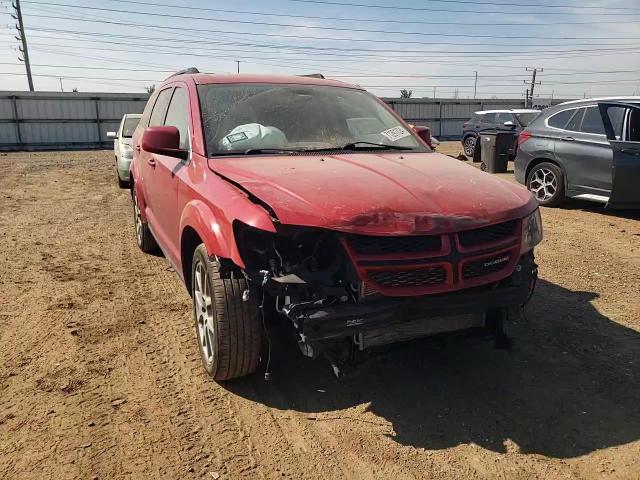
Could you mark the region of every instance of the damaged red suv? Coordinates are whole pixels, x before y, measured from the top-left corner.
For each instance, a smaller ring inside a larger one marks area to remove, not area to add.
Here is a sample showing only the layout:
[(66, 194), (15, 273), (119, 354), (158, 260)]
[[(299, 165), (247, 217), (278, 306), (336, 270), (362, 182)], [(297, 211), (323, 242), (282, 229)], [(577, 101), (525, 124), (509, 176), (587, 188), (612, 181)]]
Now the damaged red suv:
[(503, 339), (503, 325), (529, 298), (538, 276), (532, 248), (542, 240), (541, 219), (536, 201), (525, 188), (492, 176), (455, 159), (431, 151), (421, 136), (376, 97), (356, 86), (315, 77), (201, 74), (193, 69), (169, 77), (150, 97), (132, 141), (135, 147), (131, 176), (137, 243), (144, 252), (160, 248), (183, 281), (192, 298), (197, 341), (205, 369), (217, 381), (251, 374), (257, 367), (273, 322), (285, 322), (305, 355), (338, 358), (340, 352), (361, 350), (439, 333), (469, 329), (488, 331)]

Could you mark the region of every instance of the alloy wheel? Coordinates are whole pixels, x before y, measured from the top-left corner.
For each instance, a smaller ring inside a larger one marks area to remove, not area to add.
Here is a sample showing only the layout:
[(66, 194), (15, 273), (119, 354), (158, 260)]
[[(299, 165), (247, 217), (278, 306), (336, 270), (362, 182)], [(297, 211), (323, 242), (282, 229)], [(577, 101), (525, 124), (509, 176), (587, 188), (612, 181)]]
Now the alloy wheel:
[(139, 246), (141, 246), (143, 241), (143, 226), (140, 209), (136, 192), (134, 189), (133, 194), (134, 216), (135, 227), (136, 231), (136, 238)]
[(210, 366), (213, 362), (215, 353), (215, 326), (210, 287), (209, 275), (205, 266), (199, 259), (195, 267), (195, 272), (193, 282), (193, 292), (194, 312), (196, 319), (199, 345), (202, 357), (206, 364)]
[(463, 146), (465, 155), (472, 157), (474, 154), (476, 141), (474, 137), (468, 137), (464, 142)]
[(541, 202), (547, 201), (553, 197), (557, 191), (557, 179), (554, 172), (546, 168), (542, 168), (535, 171), (532, 175), (529, 181), (529, 189), (535, 196), (538, 201)]

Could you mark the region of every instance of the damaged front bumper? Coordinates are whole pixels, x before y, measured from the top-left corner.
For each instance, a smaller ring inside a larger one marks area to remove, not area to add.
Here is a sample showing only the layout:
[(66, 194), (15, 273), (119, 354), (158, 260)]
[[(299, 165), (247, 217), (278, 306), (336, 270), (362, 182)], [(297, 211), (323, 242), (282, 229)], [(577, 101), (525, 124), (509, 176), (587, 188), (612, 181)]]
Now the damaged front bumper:
[(401, 298), (395, 297), (379, 297), (356, 304), (350, 303), (335, 303), (327, 305), (309, 303), (295, 305), (285, 311), (286, 316), (296, 325), (303, 342), (312, 345), (347, 337), (353, 337), (357, 342), (358, 335), (368, 333), (398, 341), (439, 333), (483, 326), (486, 312), (502, 309), (516, 310), (529, 301), (537, 276), (537, 269), (531, 254), (522, 257), (513, 274), (504, 280), (492, 285), (448, 293)]

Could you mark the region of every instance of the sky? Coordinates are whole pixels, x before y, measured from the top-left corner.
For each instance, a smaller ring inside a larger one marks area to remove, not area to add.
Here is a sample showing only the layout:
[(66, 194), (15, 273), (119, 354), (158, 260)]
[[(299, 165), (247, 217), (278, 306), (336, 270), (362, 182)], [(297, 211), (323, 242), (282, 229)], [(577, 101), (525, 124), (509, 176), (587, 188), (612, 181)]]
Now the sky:
[[(402, 88), (413, 91), (413, 97), (472, 98), (481, 98), (523, 98), (534, 68), (538, 69), (534, 95), (541, 98), (581, 98), (585, 96), (640, 95), (640, 0), (611, 0), (567, 3), (560, 0), (229, 0), (134, 0), (21, 0), (35, 89), (41, 91), (121, 92), (144, 92), (147, 86), (157, 84), (176, 70), (193, 66), (204, 72), (236, 72), (253, 73), (303, 74), (316, 73), (360, 85), (379, 96), (397, 97)], [(0, 90), (28, 90), (28, 84), (18, 48), (10, 0), (0, 0)]]

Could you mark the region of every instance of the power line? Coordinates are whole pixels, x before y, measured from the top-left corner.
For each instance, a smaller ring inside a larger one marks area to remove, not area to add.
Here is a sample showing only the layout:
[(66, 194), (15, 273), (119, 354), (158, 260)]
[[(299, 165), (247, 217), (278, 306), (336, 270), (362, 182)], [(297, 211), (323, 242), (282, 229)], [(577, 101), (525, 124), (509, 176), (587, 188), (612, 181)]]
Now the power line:
[[(392, 56), (376, 55), (380, 52), (387, 52), (388, 50), (363, 49), (349, 54), (327, 53), (322, 55), (341, 57), (362, 59), (363, 55), (372, 59), (398, 60), (407, 59), (412, 63), (416, 61), (415, 56), (411, 55), (407, 56), (397, 55)], [(635, 46), (626, 48), (579, 49), (561, 50), (547, 50), (540, 52), (545, 54), (554, 53), (591, 52), (609, 51), (625, 53), (624, 52), (640, 50), (640, 46)], [(493, 54), (500, 55), (512, 53), (511, 51), (500, 51), (496, 50), (480, 51), (468, 50), (464, 52), (451, 52), (431, 50), (425, 53), (434, 54), (449, 55), (457, 53), (470, 54)], [(122, 42), (110, 40), (86, 40), (63, 37), (59, 39), (66, 39), (74, 41), (81, 41), (93, 43), (123, 45), (129, 46), (132, 42)], [(229, 52), (254, 53), (261, 53), (254, 50), (241, 50), (225, 48), (206, 48), (198, 47), (203, 50)], [(174, 45), (159, 44), (157, 42), (153, 44), (146, 44), (138, 43), (137, 46), (148, 46), (154, 48), (174, 48)], [(186, 40), (180, 39), (164, 39), (155, 37), (162, 42), (179, 42), (182, 46)], [(153, 37), (141, 37), (129, 36), (128, 39), (153, 39)], [(216, 42), (198, 42), (206, 45), (217, 44)], [(280, 54), (290, 54), (280, 48), (280, 52), (272, 52)], [(307, 54), (306, 52), (295, 51), (290, 53)], [(50, 36), (36, 36), (39, 38), (53, 38)], [(532, 51), (527, 55), (534, 55), (536, 51)], [(112, 37), (121, 38), (119, 34)], [(89, 35), (96, 36), (101, 34), (91, 34)], [(261, 45), (267, 48), (268, 45)]]
[[(488, 38), (497, 38), (504, 39), (504, 35), (450, 33), (422, 32), (410, 32), (334, 27), (326, 27), (303, 25), (248, 21), (235, 20), (234, 23), (292, 28), (298, 28), (340, 31), (348, 31), (379, 34), (397, 34), (435, 37)], [(340, 41), (350, 41), (384, 43), (409, 43), (419, 44), (419, 42), (394, 40), (381, 40), (335, 37), (313, 37), (296, 35), (274, 34), (226, 31), (218, 30), (219, 33), (250, 35), (271, 36), (290, 38), (318, 39)], [(218, 19), (168, 14), (153, 13), (92, 7), (84, 7), (66, 4), (56, 4), (44, 2), (28, 2), (34, 4), (56, 5), (65, 7), (70, 6), (76, 8), (89, 8), (93, 10), (140, 15), (146, 15), (182, 19), (197, 19), (218, 22), (229, 23), (228, 19), (223, 21)], [(640, 37), (574, 37), (570, 36), (560, 37), (538, 36), (526, 36), (510, 35), (509, 38), (524, 39), (582, 40), (640, 40)], [(99, 23), (119, 24), (137, 26), (150, 26), (142, 24), (130, 24), (123, 22), (119, 22), (100, 20), (78, 19), (84, 21), (91, 21)], [(180, 27), (156, 26), (154, 27), (178, 30), (200, 31), (195, 29)], [(30, 15), (36, 17), (58, 19), (69, 19), (69, 17), (34, 15)]]
[[(583, 52), (582, 56), (575, 53), (575, 57), (586, 56), (619, 55), (633, 53), (640, 53), (640, 47), (630, 49), (621, 49), (617, 48), (607, 49), (596, 49), (561, 51), (545, 51), (549, 57), (554, 57), (548, 53), (559, 53), (564, 56), (566, 53)], [(137, 53), (147, 53), (152, 52), (164, 55), (176, 55), (175, 51), (158, 50), (158, 47), (163, 48), (176, 48), (172, 45), (139, 44), (138, 42), (137, 46), (142, 47), (150, 47), (145, 50), (134, 50), (130, 48), (114, 49), (110, 49), (102, 47), (92, 47), (93, 50), (116, 51), (125, 51)], [(357, 57), (361, 59), (383, 61), (386, 63), (416, 63), (415, 57), (386, 57), (367, 55), (361, 55)], [(477, 55), (485, 53), (492, 56), (520, 58), (530, 58), (536, 54), (520, 55), (504, 55), (510, 52), (503, 52), (499, 53), (474, 51), (472, 55)], [(267, 60), (265, 59), (294, 61), (305, 60), (299, 58), (252, 56), (244, 55), (243, 59)], [(45, 46), (56, 46), (72, 48), (86, 48), (86, 46), (78, 45), (43, 44), (32, 41), (32, 45)], [(315, 59), (312, 61), (327, 63), (351, 62), (351, 59)], [(188, 53), (181, 52), (180, 55), (187, 56), (210, 58), (210, 54), (201, 54), (192, 52)], [(129, 46), (131, 42), (101, 41), (100, 43)], [(428, 53), (434, 57), (448, 54), (445, 52), (432, 51)], [(200, 48), (204, 50), (222, 51), (229, 52), (229, 49)], [(220, 58), (237, 58), (238, 55), (216, 55)], [(472, 56), (466, 53), (462, 56)], [(449, 52), (450, 57), (453, 52)]]
[[(394, 5), (367, 4), (321, 0), (287, 0), (287, 1), (300, 3), (358, 7), (382, 9), (387, 9), (411, 11), (441, 12), (460, 13), (461, 10), (443, 9), (428, 7), (407, 7)], [(518, 14), (523, 15), (591, 15), (600, 16), (605, 15), (607, 16), (636, 15), (640, 14), (628, 13), (605, 13), (559, 12), (543, 12), (519, 11)], [(503, 12), (496, 11), (472, 10), (465, 9), (465, 13), (484, 14), (503, 14)], [(575, 8), (587, 9), (592, 8), (634, 10), (640, 10), (632, 8), (627, 9), (623, 7), (591, 7), (575, 6)], [(483, 2), (468, 1), (460, 0), (446, 0), (446, 3), (483, 4)], [(511, 4), (503, 3), (493, 5), (508, 6), (522, 6), (522, 4)], [(531, 6), (542, 7), (543, 5), (536, 4)], [(571, 6), (565, 6), (565, 8), (571, 8)], [(558, 4), (557, 8), (562, 8)]]
[[(209, 45), (229, 45), (276, 49), (281, 50), (306, 51), (331, 56), (359, 56), (361, 52), (382, 53), (395, 53), (398, 49), (374, 49), (306, 46), (291, 46), (279, 44), (251, 43), (240, 42), (206, 41), (199, 39), (189, 39), (189, 43)], [(34, 28), (30, 29), (36, 31), (95, 37), (112, 37), (122, 40), (122, 34), (113, 34), (98, 32), (92, 32), (43, 28)], [(140, 36), (127, 34), (127, 39), (139, 39), (165, 42), (169, 41), (184, 44), (185, 38), (175, 38)], [(456, 46), (479, 45), (497, 45), (504, 46), (504, 43), (488, 43), (482, 42), (464, 43), (438, 42), (421, 43), (425, 45), (449, 45)], [(637, 44), (618, 43), (614, 44), (597, 42), (597, 44), (606, 47), (620, 47), (637, 48)], [(516, 44), (510, 43), (509, 47), (548, 46), (554, 46), (554, 44)], [(403, 53), (425, 53), (424, 49), (419, 50), (403, 49)], [(566, 46), (588, 46), (592, 44), (578, 44), (562, 43)], [(414, 55), (408, 56), (399, 56), (399, 58), (408, 58), (415, 59)], [(449, 53), (471, 53), (467, 50), (463, 52), (446, 52)], [(594, 51), (590, 47), (584, 51)], [(536, 53), (536, 51), (527, 51), (531, 53)], [(343, 54), (348, 51), (350, 55)], [(550, 52), (546, 49), (543, 53)], [(393, 56), (398, 59), (398, 54)], [(254, 48), (250, 51), (255, 53)]]
[[(93, 70), (156, 73), (171, 73), (178, 68), (152, 69), (122, 68), (53, 64), (32, 64), (32, 66), (50, 68), (61, 68)], [(368, 74), (361, 75), (357, 74), (340, 74), (336, 75), (329, 75), (333, 78), (420, 78), (428, 79), (431, 78), (441, 78), (445, 79), (460, 78), (474, 78), (474, 74), (462, 75), (419, 75), (415, 74), (401, 75)], [(478, 75), (478, 79), (481, 81), (488, 78), (507, 79), (523, 80), (525, 75)], [(591, 82), (543, 82), (546, 84), (570, 84), (620, 82), (629, 82), (640, 81), (635, 79), (627, 80), (599, 80)], [(640, 70), (616, 70), (614, 71), (586, 71), (581, 73), (586, 75), (601, 74), (640, 73)], [(545, 78), (549, 76), (575, 76), (575, 73), (545, 73)], [(19, 66), (21, 63), (4, 62), (0, 62), (0, 65)], [(90, 57), (100, 61), (102, 59), (98, 57)]]
[[(265, 16), (284, 18), (297, 18), (315, 20), (348, 21), (371, 23), (415, 24), (420, 25), (457, 25), (474, 26), (467, 21), (457, 22), (422, 21), (414, 20), (377, 19), (358, 17), (346, 17), (342, 16), (338, 17), (307, 15), (300, 15), (288, 13), (279, 13), (261, 12), (242, 10), (234, 10), (215, 8), (188, 6), (176, 4), (138, 1), (130, 0), (107, 0), (113, 2), (143, 5), (157, 7), (165, 7), (201, 11), (207, 11), (219, 13), (224, 13)], [(525, 22), (489, 22), (483, 21), (481, 26), (536, 26), (559, 25), (582, 25), (605, 24), (636, 23), (636, 21), (624, 21), (612, 20), (606, 21), (568, 22), (564, 21), (558, 22), (543, 22), (539, 23)]]
[[(198, 43), (228, 45), (250, 46), (260, 48), (293, 49), (320, 51), (325, 50), (325, 48), (319, 47), (309, 47), (295, 46), (287, 47), (283, 45), (256, 43), (230, 42), (221, 42), (217, 41), (207, 42), (201, 42), (192, 40), (192, 42)], [(112, 34), (93, 32), (87, 32), (71, 30), (63, 30), (40, 28), (31, 28), (31, 30), (46, 32), (66, 32), (72, 35), (103, 36), (121, 38), (122, 34)], [(513, 69), (521, 69), (525, 67), (512, 65), (483, 63), (477, 59), (472, 62), (472, 66), (482, 66), (488, 68)], [(184, 43), (184, 39), (176, 39), (164, 37), (148, 37), (127, 35), (127, 39), (142, 39), (172, 41)], [(444, 64), (459, 65), (463, 66), (469, 63), (464, 61), (439, 60), (435, 61), (421, 61), (422, 64), (428, 64), (433, 63), (439, 65)], [(358, 49), (336, 48), (336, 50), (343, 51), (372, 52), (392, 52), (395, 50), (369, 49)], [(574, 73), (591, 73), (587, 70), (583, 70), (556, 68), (548, 68), (548, 70), (569, 72)], [(146, 63), (138, 60), (132, 62), (130, 61), (118, 60), (117, 63), (145, 64)], [(387, 72), (371, 72), (372, 75), (377, 76)], [(351, 69), (350, 73), (358, 72), (362, 73), (362, 70)], [(86, 56), (76, 55), (75, 56), (86, 58)], [(172, 67), (174, 70), (182, 67)], [(405, 52), (412, 52), (412, 50), (405, 50)], [(155, 66), (158, 64), (154, 63), (149, 65)], [(49, 35), (42, 38), (51, 38)], [(415, 50), (415, 52), (424, 52)], [(224, 37), (215, 37), (218, 38), (226, 38)]]

